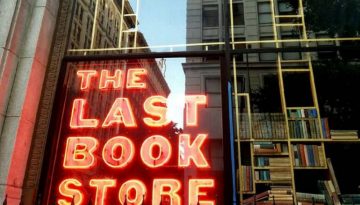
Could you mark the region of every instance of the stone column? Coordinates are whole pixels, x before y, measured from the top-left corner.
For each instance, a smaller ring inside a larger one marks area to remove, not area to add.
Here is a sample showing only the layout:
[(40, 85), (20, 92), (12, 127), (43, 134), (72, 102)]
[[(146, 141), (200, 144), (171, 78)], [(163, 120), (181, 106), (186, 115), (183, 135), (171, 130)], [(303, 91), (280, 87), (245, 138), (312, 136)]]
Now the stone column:
[(21, 198), (23, 185), (34, 128), (40, 98), (49, 55), (50, 54), (57, 13), (59, 4), (59, 0), (0, 0), (0, 92), (0, 200), (1, 204), (6, 194), (8, 203), (12, 205), (19, 204)]

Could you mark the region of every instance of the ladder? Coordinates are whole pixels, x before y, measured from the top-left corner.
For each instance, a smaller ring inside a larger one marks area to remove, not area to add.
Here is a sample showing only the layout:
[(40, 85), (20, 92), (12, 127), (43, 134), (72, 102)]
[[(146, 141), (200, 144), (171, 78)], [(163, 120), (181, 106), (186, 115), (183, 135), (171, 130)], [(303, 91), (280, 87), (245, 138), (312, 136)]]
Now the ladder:
[[(291, 162), (294, 162), (294, 155), (292, 151), (292, 146), (291, 141), (288, 112), (290, 110), (301, 108), (311, 109), (315, 109), (317, 113), (317, 118), (316, 120), (320, 129), (320, 137), (323, 138), (324, 133), (322, 133), (321, 124), (321, 119), (319, 113), (319, 107), (318, 103), (312, 64), (312, 58), (310, 53), (306, 51), (305, 55), (301, 54), (300, 59), (288, 60), (283, 59), (282, 53), (277, 53), (277, 67), (279, 79), (280, 94), (281, 98), (282, 109), (285, 115), (286, 131), (287, 131), (288, 139), (289, 154)], [(305, 22), (303, 3), (302, 0), (298, 0), (298, 6), (296, 14), (286, 15), (280, 13), (278, 2), (275, 0), (270, 0), (272, 16), (274, 39), (276, 48), (281, 48), (282, 46), (281, 42), (283, 32), (290, 28), (298, 32), (297, 38), (291, 40), (299, 42), (299, 45), (309, 47), (308, 39)], [(284, 75), (289, 73), (293, 74), (298, 73), (309, 74), (311, 93), (313, 101), (311, 106), (305, 107), (300, 106), (298, 107), (288, 107), (286, 101), (284, 83)], [(294, 193), (295, 191), (294, 167), (293, 163), (291, 163), (292, 181), (292, 187)], [(297, 194), (293, 193), (295, 203)], [(323, 142), (321, 146), (324, 146)], [(325, 159), (324, 153), (323, 155), (324, 159)]]
[[(126, 40), (125, 49), (127, 46), (128, 42), (133, 42), (132, 47), (135, 48), (137, 47), (138, 33), (138, 22), (139, 10), (140, 0), (133, 0), (135, 1), (135, 5), (134, 6), (135, 12), (134, 13), (132, 9), (129, 8), (131, 8), (129, 0), (122, 0), (121, 9), (121, 17), (119, 33), (119, 40), (118, 44), (119, 48), (123, 48), (122, 42), (125, 35)], [(134, 20), (134, 27), (132, 28), (124, 28), (125, 26), (125, 18), (133, 18)], [(129, 38), (127, 37), (131, 36), (134, 38)], [(128, 5), (128, 8), (126, 8), (126, 5)]]

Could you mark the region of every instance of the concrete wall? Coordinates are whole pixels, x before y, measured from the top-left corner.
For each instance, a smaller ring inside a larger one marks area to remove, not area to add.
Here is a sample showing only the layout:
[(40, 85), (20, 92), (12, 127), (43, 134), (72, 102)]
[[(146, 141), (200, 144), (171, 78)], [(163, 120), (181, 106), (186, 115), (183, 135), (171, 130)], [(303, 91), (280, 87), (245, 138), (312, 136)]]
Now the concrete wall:
[(8, 204), (14, 205), (20, 202), (28, 158), (40, 97), (49, 56), (59, 3), (59, 1), (53, 0), (0, 0), (0, 92), (0, 203), (4, 200), (5, 195), (7, 195)]

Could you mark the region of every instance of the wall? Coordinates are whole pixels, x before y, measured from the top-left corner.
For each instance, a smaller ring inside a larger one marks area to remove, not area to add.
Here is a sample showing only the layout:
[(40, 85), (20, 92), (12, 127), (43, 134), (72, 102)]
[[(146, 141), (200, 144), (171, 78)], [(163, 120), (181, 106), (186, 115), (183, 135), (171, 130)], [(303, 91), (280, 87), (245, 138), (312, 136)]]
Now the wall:
[(40, 97), (49, 56), (59, 3), (59, 1), (53, 0), (0, 0), (0, 96), (0, 203), (4, 200), (5, 195), (7, 195), (8, 204), (19, 204), (20, 201), (27, 163)]

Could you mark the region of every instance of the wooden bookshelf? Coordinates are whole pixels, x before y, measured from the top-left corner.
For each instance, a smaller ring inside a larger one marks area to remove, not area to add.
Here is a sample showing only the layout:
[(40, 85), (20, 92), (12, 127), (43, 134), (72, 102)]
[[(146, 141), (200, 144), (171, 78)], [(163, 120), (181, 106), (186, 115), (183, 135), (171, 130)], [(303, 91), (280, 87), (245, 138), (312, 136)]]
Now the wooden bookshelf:
[[(281, 53), (278, 53), (276, 62), (280, 91), (281, 109), (280, 113), (258, 113), (250, 108), (249, 104), (250, 100), (250, 94), (246, 92), (246, 98), (248, 106), (246, 112), (241, 114), (237, 112), (236, 115), (249, 121), (245, 122), (237, 121), (237, 138), (236, 142), (240, 153), (240, 147), (245, 144), (250, 147), (250, 152), (246, 157), (251, 159), (242, 159), (239, 153), (238, 165), (243, 166), (242, 161), (247, 161), (247, 166), (251, 167), (251, 172), (253, 176), (253, 181), (248, 183), (252, 183), (254, 189), (250, 192), (246, 191), (240, 192), (240, 205), (244, 201), (250, 201), (254, 199), (266, 189), (270, 192), (274, 190), (288, 192), (293, 196), (293, 200), (291, 204), (298, 204), (297, 196), (298, 193), (300, 199), (305, 201), (314, 198), (321, 199), (320, 204), (325, 204), (325, 195), (323, 199), (318, 193), (307, 193), (299, 192), (296, 188), (296, 182), (304, 179), (297, 179), (295, 175), (303, 174), (326, 173), (330, 171), (325, 148), (325, 144), (330, 143), (359, 143), (360, 139), (332, 139), (329, 126), (328, 119), (321, 117), (319, 109), (312, 64), (312, 55), (308, 52), (303, 52), (299, 60), (284, 60)], [(289, 74), (296, 75), (308, 74), (310, 86), (306, 85), (310, 90), (311, 102), (304, 105), (297, 103), (297, 101), (289, 106), (285, 94), (286, 86), (284, 80), (284, 76)], [(270, 0), (272, 16), (275, 47), (282, 48), (282, 44), (277, 41), (282, 34), (281, 27), (280, 18), (290, 17), (278, 13), (278, 2), (273, 3), (276, 0)], [(297, 25), (304, 28), (299, 30), (300, 33), (299, 38), (306, 41), (308, 33), (306, 32), (303, 8), (302, 4), (303, 0), (298, 0), (299, 6), (296, 17), (301, 19)], [(327, 176), (317, 181), (319, 188), (318, 192), (323, 191), (332, 196), (331, 190), (331, 177)], [(277, 148), (271, 146), (271, 144), (279, 144), (288, 148), (281, 151), (270, 151)], [(276, 166), (270, 163), (270, 159), (280, 160), (288, 161), (286, 165), (280, 163)], [(336, 194), (333, 198), (326, 196), (326, 200), (336, 200)], [(349, 137), (342, 133), (338, 134), (338, 138), (345, 137)], [(279, 179), (283, 170), (286, 179)], [(263, 151), (258, 152), (256, 146), (263, 147)], [(308, 42), (304, 41), (301, 46), (309, 46)], [(274, 174), (273, 170), (282, 170), (279, 172)], [(260, 176), (260, 173), (265, 173), (266, 177)], [(296, 69), (298, 66), (302, 70)]]

